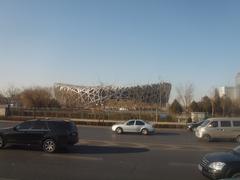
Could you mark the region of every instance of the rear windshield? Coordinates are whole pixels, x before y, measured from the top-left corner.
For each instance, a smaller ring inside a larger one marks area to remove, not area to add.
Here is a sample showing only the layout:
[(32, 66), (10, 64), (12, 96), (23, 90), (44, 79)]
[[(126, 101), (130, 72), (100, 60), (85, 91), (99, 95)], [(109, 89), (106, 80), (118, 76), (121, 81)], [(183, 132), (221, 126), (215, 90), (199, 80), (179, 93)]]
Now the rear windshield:
[(67, 129), (71, 131), (77, 131), (77, 128), (74, 122), (67, 122)]

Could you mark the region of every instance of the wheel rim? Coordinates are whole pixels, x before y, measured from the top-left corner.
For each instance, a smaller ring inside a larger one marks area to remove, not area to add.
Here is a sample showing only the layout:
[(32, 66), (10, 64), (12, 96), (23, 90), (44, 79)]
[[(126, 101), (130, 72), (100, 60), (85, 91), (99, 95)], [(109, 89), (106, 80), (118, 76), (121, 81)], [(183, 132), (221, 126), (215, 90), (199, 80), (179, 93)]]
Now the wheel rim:
[(0, 138), (0, 147), (4, 146), (3, 145), (3, 140), (1, 136)]
[(48, 152), (53, 152), (55, 149), (55, 143), (51, 140), (47, 140), (49, 141), (45, 141), (44, 146), (44, 150)]
[(145, 129), (143, 129), (142, 132), (145, 136), (147, 134), (147, 130)]
[(119, 127), (117, 130), (118, 135), (119, 134), (123, 133), (122, 132), (122, 131)]

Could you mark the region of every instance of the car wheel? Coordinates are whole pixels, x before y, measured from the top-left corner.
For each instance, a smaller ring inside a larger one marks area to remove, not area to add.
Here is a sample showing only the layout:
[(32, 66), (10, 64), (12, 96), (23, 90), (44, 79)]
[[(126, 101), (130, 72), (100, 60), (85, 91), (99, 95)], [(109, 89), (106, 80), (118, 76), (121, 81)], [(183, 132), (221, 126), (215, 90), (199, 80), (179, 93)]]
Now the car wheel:
[(117, 135), (118, 134), (122, 134), (123, 132), (122, 128), (118, 127), (116, 130)]
[(237, 135), (236, 142), (240, 143), (240, 136), (238, 136)]
[(148, 131), (145, 127), (144, 129), (142, 129), (141, 133), (144, 135), (148, 135)]
[(46, 152), (51, 153), (55, 152), (56, 148), (56, 144), (54, 140), (52, 139), (46, 139), (43, 143), (43, 150)]
[(0, 136), (0, 149), (2, 149), (3, 148), (5, 144), (4, 145), (4, 140), (2, 136)]
[(210, 142), (211, 140), (211, 139), (210, 135), (204, 135), (202, 138), (203, 141), (206, 142)]
[(234, 173), (232, 176), (232, 178), (240, 178), (240, 172), (236, 172), (238, 173)]

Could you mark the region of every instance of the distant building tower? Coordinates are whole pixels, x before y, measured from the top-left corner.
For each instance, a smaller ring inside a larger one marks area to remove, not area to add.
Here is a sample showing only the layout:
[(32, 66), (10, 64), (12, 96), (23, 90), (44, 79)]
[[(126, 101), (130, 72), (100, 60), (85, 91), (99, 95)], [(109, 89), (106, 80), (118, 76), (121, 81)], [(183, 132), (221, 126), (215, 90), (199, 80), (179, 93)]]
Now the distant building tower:
[(236, 86), (240, 86), (240, 71), (236, 76), (235, 80), (236, 84)]
[(239, 72), (236, 76), (235, 81), (236, 85), (235, 90), (235, 95), (236, 99), (240, 99), (240, 74)]
[(221, 97), (226, 96), (232, 99), (233, 101), (235, 98), (235, 87), (232, 87), (225, 86), (218, 88), (219, 96)]

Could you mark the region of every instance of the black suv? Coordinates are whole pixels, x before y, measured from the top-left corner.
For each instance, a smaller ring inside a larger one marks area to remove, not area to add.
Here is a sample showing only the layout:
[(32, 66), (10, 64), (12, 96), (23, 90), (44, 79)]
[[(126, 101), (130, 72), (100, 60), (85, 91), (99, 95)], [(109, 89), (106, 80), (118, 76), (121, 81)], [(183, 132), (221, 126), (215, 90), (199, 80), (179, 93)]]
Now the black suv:
[(74, 122), (65, 120), (47, 120), (43, 119), (41, 120), (34, 120), (26, 121), (12, 128), (0, 129), (0, 149), (4, 147), (7, 144), (17, 144), (36, 145), (40, 145), (45, 152), (53, 153), (58, 147), (64, 147), (68, 145), (75, 145), (78, 141), (78, 133), (77, 128)]
[(213, 153), (205, 155), (202, 159), (201, 162), (198, 167), (199, 167), (199, 169), (203, 175), (208, 177), (212, 179), (223, 179), (227, 178), (236, 179), (240, 179), (240, 146), (236, 147), (236, 148), (229, 152), (225, 152)]

